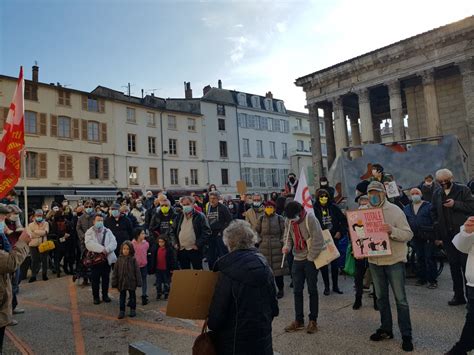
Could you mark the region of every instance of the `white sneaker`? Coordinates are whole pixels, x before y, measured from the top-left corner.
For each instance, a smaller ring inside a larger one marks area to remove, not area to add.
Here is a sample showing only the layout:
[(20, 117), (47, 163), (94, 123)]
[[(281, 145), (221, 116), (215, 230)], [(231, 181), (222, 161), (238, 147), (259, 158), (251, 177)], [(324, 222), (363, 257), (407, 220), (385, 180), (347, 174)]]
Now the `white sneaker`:
[(25, 313), (25, 310), (20, 308), (16, 308), (13, 310), (13, 314), (21, 314)]
[(10, 326), (14, 326), (18, 325), (18, 321), (15, 320), (15, 319), (11, 319), (13, 320), (7, 325)]

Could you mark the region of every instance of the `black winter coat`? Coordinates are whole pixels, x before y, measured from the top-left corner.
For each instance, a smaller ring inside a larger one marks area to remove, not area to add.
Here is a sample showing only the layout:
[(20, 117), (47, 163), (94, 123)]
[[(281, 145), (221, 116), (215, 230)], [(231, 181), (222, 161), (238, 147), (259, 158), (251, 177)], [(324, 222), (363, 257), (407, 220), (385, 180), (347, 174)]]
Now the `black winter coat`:
[[(332, 237), (339, 231), (342, 237), (348, 234), (347, 218), (342, 212), (339, 207), (330, 202), (327, 208), (329, 211), (329, 215), (331, 218), (332, 227), (330, 230)], [(323, 216), (322, 207), (317, 203), (315, 203), (314, 208), (315, 215), (317, 218), (322, 228), (323, 229), (327, 229), (323, 223)]]
[(220, 272), (209, 312), (208, 323), (209, 328), (215, 332), (217, 351), (219, 355), (231, 354), (236, 355), (268, 355), (273, 354), (272, 343), (272, 322), (274, 317), (278, 316), (279, 311), (273, 274), (264, 257), (255, 248), (244, 250), (235, 250), (219, 259), (216, 263), (215, 270)]
[(210, 221), (209, 216), (211, 209), (214, 209), (209, 202), (209, 204), (206, 207), (205, 211), (204, 211), (209, 223), (213, 236), (221, 235), (224, 229), (229, 225), (232, 220), (232, 217), (229, 210), (227, 206), (223, 205), (222, 203), (218, 203), (217, 208), (217, 212), (218, 216), (216, 220)]
[[(193, 222), (193, 226), (195, 234), (196, 240), (196, 245), (200, 251), (203, 246), (207, 244), (211, 235), (211, 230), (204, 214), (193, 210), (193, 217), (192, 215)], [(181, 213), (177, 220), (175, 236), (176, 236), (176, 241), (179, 247), (179, 234), (181, 229), (182, 222), (185, 214)]]
[[(147, 268), (148, 274), (155, 274), (157, 266), (157, 255), (159, 246), (157, 242), (153, 242), (150, 246), (147, 256)], [(167, 267), (168, 271), (173, 271), (178, 269), (178, 265), (176, 253), (176, 250), (170, 246), (167, 246), (166, 249), (167, 250), (166, 255), (166, 259)]]
[(161, 210), (153, 215), (150, 222), (149, 227), (150, 232), (154, 234), (154, 236), (162, 235), (164, 234), (168, 236), (169, 240), (173, 245), (177, 243), (174, 233), (174, 225), (176, 224), (177, 214), (171, 208), (169, 212), (166, 216), (161, 211)]
[(120, 248), (123, 242), (127, 240), (131, 241), (133, 231), (131, 222), (128, 218), (124, 216), (119, 217), (118, 222), (114, 217), (110, 216), (106, 218), (104, 223), (105, 227), (111, 230), (116, 239), (117, 243), (117, 247), (115, 253), (118, 257), (120, 254)]

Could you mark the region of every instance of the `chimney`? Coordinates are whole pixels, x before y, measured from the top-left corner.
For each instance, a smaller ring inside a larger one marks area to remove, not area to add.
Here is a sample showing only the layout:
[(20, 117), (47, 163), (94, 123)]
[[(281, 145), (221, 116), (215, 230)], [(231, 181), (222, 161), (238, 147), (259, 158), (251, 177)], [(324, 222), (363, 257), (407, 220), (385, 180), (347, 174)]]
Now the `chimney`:
[(192, 93), (191, 84), (190, 82), (184, 82), (185, 94), (185, 98), (188, 99), (192, 99), (193, 97)]
[(35, 64), (36, 65), (32, 66), (32, 81), (37, 83), (39, 78), (39, 67)]
[(211, 87), (212, 86), (208, 85), (204, 87), (203, 90), (203, 96), (207, 94), (211, 89)]
[(219, 78), (218, 83), (218, 88), (221, 89), (222, 89), (222, 82)]
[(144, 89), (141, 89), (141, 97), (143, 100), (144, 96)]
[(271, 91), (270, 91), (266, 93), (265, 97), (268, 98), (273, 99), (273, 95)]

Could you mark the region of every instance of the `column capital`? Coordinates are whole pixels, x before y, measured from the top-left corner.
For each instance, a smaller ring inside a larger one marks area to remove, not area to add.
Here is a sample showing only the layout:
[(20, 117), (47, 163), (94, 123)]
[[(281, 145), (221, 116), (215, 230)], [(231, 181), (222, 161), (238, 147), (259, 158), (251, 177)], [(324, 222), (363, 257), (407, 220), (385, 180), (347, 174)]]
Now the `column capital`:
[(419, 74), (422, 78), (422, 81), (423, 85), (427, 85), (434, 84), (434, 68), (430, 68), (432, 69), (425, 70), (419, 73)]
[(389, 96), (391, 96), (400, 95), (401, 91), (400, 81), (398, 80), (393, 80), (386, 83), (385, 84), (388, 88)]
[(342, 97), (340, 96), (336, 96), (338, 97), (333, 97), (331, 100), (333, 107), (333, 111), (335, 111), (339, 109), (342, 109)]
[(318, 115), (318, 104), (316, 103), (312, 104), (308, 104), (307, 106), (309, 113), (311, 116), (316, 115)]
[(461, 75), (472, 74), (474, 71), (474, 58), (470, 58), (463, 61), (458, 62), (455, 64), (459, 67)]
[(362, 103), (367, 103), (370, 101), (369, 90), (368, 88), (364, 88), (357, 90), (356, 93), (358, 96), (359, 104)]

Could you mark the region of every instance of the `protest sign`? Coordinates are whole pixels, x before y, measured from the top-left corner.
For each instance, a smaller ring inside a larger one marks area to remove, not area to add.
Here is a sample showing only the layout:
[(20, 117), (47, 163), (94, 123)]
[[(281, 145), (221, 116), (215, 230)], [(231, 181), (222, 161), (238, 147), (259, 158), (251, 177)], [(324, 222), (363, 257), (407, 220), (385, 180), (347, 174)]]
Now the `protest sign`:
[(394, 181), (392, 181), (385, 184), (385, 185), (387, 196), (388, 198), (392, 198), (399, 197), (400, 195), (400, 194), (397, 183)]

